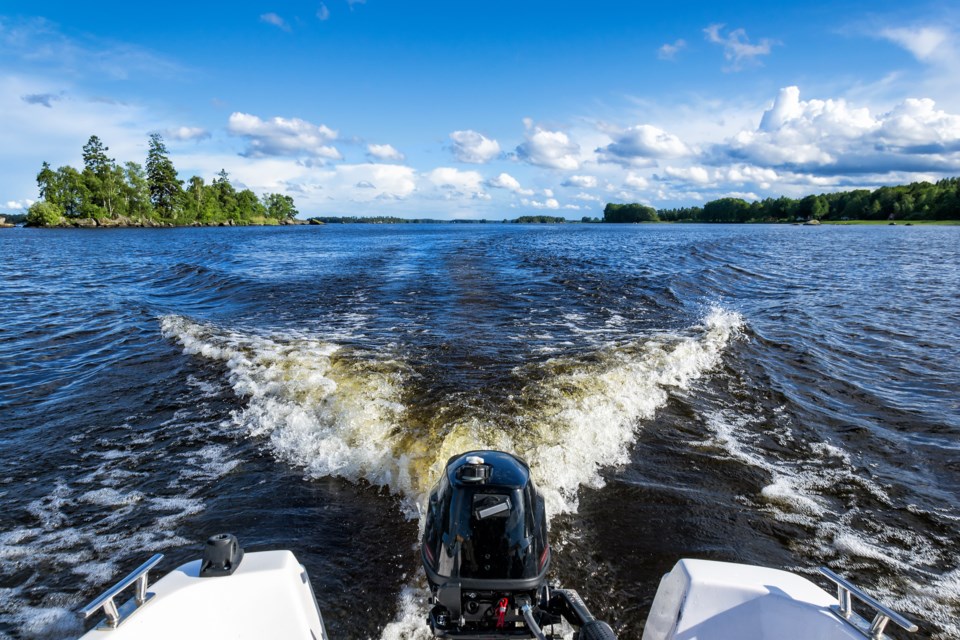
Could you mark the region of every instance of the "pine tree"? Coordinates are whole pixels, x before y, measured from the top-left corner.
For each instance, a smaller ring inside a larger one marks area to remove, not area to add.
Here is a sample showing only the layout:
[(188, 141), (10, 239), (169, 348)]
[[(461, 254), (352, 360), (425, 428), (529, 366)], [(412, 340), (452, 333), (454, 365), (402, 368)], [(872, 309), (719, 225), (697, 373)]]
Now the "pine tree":
[(182, 182), (177, 177), (177, 173), (172, 162), (167, 155), (167, 150), (159, 133), (150, 134), (149, 150), (146, 163), (147, 175), (151, 201), (155, 210), (162, 219), (173, 220), (179, 212), (182, 192)]

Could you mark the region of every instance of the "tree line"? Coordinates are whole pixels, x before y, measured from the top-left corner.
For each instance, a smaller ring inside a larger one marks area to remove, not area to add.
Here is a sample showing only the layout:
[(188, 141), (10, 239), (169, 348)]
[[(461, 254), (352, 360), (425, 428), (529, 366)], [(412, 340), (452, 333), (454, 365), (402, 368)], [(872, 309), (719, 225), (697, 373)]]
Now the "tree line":
[(679, 222), (787, 222), (801, 220), (943, 220), (960, 219), (960, 178), (946, 178), (935, 183), (919, 182), (898, 186), (882, 187), (872, 191), (864, 189), (807, 196), (801, 199), (782, 197), (749, 202), (739, 198), (721, 198), (699, 206), (657, 210), (641, 204), (607, 204), (604, 210), (603, 222), (643, 222), (656, 221)]
[(28, 208), (27, 225), (49, 226), (86, 220), (109, 225), (177, 226), (195, 224), (261, 224), (293, 219), (298, 213), (292, 197), (271, 192), (260, 198), (248, 188), (238, 191), (231, 184), (228, 173), (223, 169), (209, 185), (199, 176), (192, 176), (186, 183), (180, 179), (161, 136), (156, 133), (150, 135), (145, 168), (136, 162), (126, 162), (121, 166), (106, 154), (109, 150), (96, 135), (91, 136), (83, 148), (83, 169), (79, 170), (71, 166), (63, 166), (55, 170), (45, 161), (37, 177), (40, 200)]

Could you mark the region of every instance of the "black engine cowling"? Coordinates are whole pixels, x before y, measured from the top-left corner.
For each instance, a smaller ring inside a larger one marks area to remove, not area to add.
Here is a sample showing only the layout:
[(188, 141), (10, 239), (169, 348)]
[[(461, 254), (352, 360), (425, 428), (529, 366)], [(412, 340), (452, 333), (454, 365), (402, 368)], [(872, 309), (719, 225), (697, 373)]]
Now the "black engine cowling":
[(595, 621), (574, 591), (560, 590), (551, 592), (546, 577), (551, 562), (544, 500), (536, 488), (526, 463), (514, 455), (498, 451), (472, 451), (449, 458), (443, 475), (430, 493), (421, 549), (421, 558), (431, 589), (433, 606), (428, 622), (437, 637), (488, 638), (492, 636), (544, 637), (540, 627), (560, 622), (561, 616), (577, 627)]

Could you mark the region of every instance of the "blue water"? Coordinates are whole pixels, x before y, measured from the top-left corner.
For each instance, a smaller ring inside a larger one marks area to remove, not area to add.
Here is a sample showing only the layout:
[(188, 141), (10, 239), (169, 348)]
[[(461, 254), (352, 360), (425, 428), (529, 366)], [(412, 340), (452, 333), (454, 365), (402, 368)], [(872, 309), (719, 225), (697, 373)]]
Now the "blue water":
[(307, 566), (332, 637), (411, 637), (424, 631), (416, 542), (418, 502), (448, 455), (471, 445), (513, 449), (530, 460), (551, 509), (555, 581), (574, 588), (625, 638), (638, 638), (660, 575), (683, 555), (764, 564), (812, 574), (827, 564), (918, 621), (924, 634), (938, 638), (960, 637), (960, 227), (489, 225), (331, 225), (322, 227), (0, 231), (0, 638), (73, 638), (84, 631), (71, 612), (154, 551), (166, 552), (165, 569), (199, 554), (201, 540), (218, 531), (233, 531), (247, 549), (291, 547)]

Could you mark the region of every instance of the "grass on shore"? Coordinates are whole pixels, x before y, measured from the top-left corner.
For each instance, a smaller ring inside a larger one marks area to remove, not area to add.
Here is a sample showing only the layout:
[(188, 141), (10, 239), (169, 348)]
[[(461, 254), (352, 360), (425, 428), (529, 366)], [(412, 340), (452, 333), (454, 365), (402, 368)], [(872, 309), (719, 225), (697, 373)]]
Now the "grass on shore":
[[(894, 220), (897, 226), (901, 226), (909, 224), (916, 226), (943, 226), (960, 225), (960, 220)], [(838, 221), (820, 220), (823, 225), (890, 225), (890, 220), (854, 220)]]

